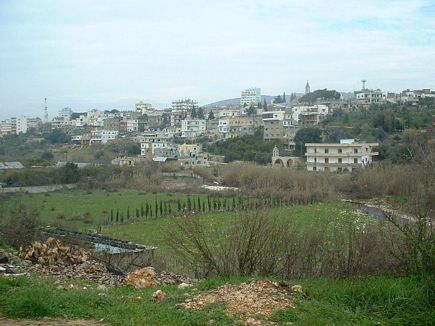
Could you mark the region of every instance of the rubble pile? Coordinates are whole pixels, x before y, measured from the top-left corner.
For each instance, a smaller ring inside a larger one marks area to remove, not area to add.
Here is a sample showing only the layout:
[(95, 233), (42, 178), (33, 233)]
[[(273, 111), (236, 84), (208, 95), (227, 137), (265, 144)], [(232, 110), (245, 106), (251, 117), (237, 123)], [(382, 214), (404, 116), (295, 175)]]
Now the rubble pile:
[(128, 274), (123, 280), (124, 284), (130, 285), (136, 288), (144, 288), (155, 287), (159, 285), (171, 285), (182, 284), (189, 285), (197, 282), (197, 280), (188, 277), (184, 275), (181, 275), (166, 271), (156, 272), (153, 267), (146, 267), (137, 270)]
[(160, 284), (170, 285), (183, 284), (181, 283), (189, 284), (193, 284), (198, 282), (198, 280), (197, 279), (189, 278), (188, 276), (184, 275), (177, 274), (170, 272), (164, 271), (163, 271), (156, 273), (155, 277)]
[(128, 274), (124, 279), (124, 283), (128, 285), (131, 285), (137, 289), (153, 287), (157, 286), (161, 283), (156, 279), (156, 273), (153, 267), (146, 267), (137, 270)]
[(89, 255), (87, 251), (82, 248), (76, 248), (67, 245), (58, 239), (50, 237), (45, 242), (35, 241), (32, 244), (21, 250), (19, 255), (22, 259), (29, 260), (35, 263), (45, 266), (57, 264), (60, 265), (81, 264), (89, 259)]
[(180, 306), (187, 309), (201, 309), (208, 305), (218, 302), (222, 302), (226, 304), (226, 313), (230, 316), (242, 316), (241, 322), (245, 324), (255, 324), (262, 325), (262, 322), (253, 317), (262, 318), (268, 318), (278, 311), (290, 307), (294, 307), (293, 301), (289, 295), (291, 288), (284, 284), (263, 280), (259, 280), (248, 283), (244, 283), (237, 285), (226, 284), (215, 289), (202, 293), (195, 294), (191, 298), (187, 298)]
[(49, 266), (34, 265), (32, 268), (33, 271), (47, 275), (57, 276), (66, 278), (71, 279), (93, 281), (99, 284), (117, 286), (122, 283), (122, 276), (116, 275), (111, 273), (107, 271), (106, 265), (93, 260), (89, 260), (80, 264), (70, 265), (47, 265)]
[(24, 267), (25, 263), (21, 263), (21, 259), (11, 254), (0, 248), (0, 275), (7, 276), (17, 276), (24, 275)]

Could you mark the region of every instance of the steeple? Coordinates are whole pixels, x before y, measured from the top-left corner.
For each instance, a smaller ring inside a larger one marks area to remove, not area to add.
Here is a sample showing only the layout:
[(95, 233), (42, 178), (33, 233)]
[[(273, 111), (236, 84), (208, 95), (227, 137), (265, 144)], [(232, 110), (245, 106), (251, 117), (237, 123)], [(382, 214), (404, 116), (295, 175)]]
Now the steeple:
[(310, 92), (310, 84), (309, 86), (308, 79), (305, 87), (305, 94), (311, 93)]

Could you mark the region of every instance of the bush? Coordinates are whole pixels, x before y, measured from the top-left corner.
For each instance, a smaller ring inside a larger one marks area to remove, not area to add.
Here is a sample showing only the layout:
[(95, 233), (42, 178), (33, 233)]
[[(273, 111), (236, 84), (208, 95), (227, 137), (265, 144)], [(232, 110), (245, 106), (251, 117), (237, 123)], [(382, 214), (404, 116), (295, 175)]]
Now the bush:
[(20, 203), (16, 203), (8, 212), (2, 212), (1, 225), (1, 231), (3, 239), (10, 245), (18, 249), (21, 246), (31, 243), (35, 238), (39, 225), (38, 217), (39, 215), (37, 211)]
[(342, 277), (346, 276), (365, 275), (383, 271), (400, 271), (402, 261), (391, 254), (391, 242), (394, 240), (396, 253), (404, 250), (405, 243), (402, 236), (387, 224), (369, 218), (358, 220), (355, 215), (344, 212), (344, 216), (339, 217), (333, 222), (327, 222), (303, 228), (288, 221), (284, 221), (268, 215), (263, 210), (255, 215), (247, 215), (235, 218), (229, 226), (220, 228), (218, 233), (215, 228), (210, 228), (208, 220), (203, 220), (199, 217), (189, 216), (178, 218), (168, 233), (168, 242), (189, 270), (193, 270), (197, 277), (212, 276), (276, 275), (288, 278), (301, 278), (323, 276)]

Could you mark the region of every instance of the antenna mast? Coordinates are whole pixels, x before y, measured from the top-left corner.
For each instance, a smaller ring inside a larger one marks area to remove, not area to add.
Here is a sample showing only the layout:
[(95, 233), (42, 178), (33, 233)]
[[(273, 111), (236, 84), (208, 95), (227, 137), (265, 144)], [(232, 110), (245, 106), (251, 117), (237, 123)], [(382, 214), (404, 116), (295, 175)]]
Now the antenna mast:
[(362, 90), (363, 90), (367, 89), (365, 87), (366, 80), (364, 79), (360, 81), (362, 82)]
[(44, 114), (44, 123), (48, 123), (48, 111), (47, 102), (47, 98), (45, 98)]

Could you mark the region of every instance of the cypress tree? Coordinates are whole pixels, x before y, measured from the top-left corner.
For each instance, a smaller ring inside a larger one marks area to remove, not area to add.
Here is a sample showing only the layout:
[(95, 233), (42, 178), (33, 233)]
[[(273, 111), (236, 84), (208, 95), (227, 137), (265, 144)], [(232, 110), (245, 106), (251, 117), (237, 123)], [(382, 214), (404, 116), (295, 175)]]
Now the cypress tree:
[(127, 214), (126, 215), (128, 220), (130, 217), (130, 210), (128, 205), (127, 212)]
[(142, 218), (143, 216), (144, 218), (144, 207), (142, 203), (141, 205), (141, 214), (140, 212)]
[(155, 203), (155, 217), (157, 217), (158, 213), (158, 203), (156, 198)]
[(110, 220), (110, 222), (113, 222), (114, 216), (113, 209), (111, 209)]
[(192, 205), (190, 197), (190, 195), (187, 199), (187, 208), (190, 213), (192, 206)]
[(197, 200), (198, 204), (198, 210), (201, 211), (201, 201), (199, 196)]
[(139, 215), (140, 217), (139, 208), (136, 208), (136, 216), (138, 219)]
[(116, 223), (120, 222), (119, 221), (119, 211), (117, 208), (116, 217)]
[(163, 204), (161, 199), (160, 202), (159, 206), (160, 216), (163, 216)]
[(177, 200), (177, 208), (178, 212), (180, 212), (182, 207), (181, 208), (181, 203), (179, 197)]

